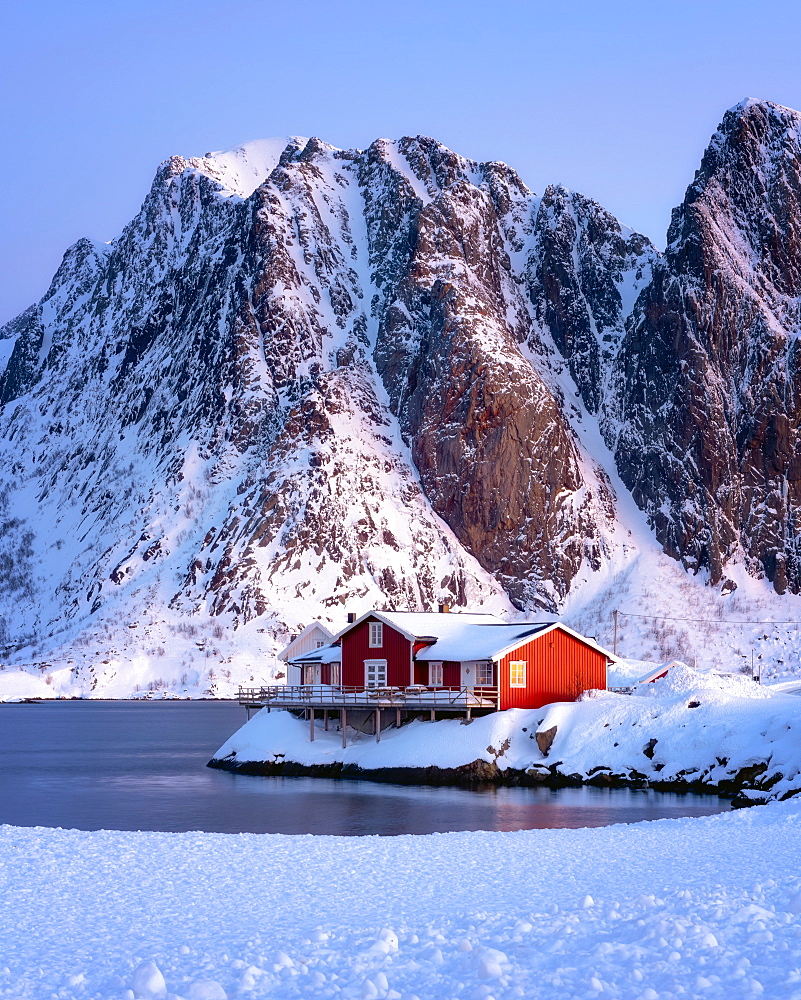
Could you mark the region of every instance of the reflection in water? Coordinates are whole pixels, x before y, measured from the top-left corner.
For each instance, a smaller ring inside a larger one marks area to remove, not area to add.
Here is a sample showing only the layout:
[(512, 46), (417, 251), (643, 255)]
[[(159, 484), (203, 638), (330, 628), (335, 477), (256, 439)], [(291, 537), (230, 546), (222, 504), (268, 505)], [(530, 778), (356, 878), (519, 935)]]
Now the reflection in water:
[(347, 835), (425, 833), (465, 830), (500, 830), (596, 826), (666, 817), (703, 815), (729, 809), (728, 803), (715, 797), (583, 787), (562, 790), (491, 787), (476, 789), (398, 785), (305, 778), (258, 778), (207, 769), (204, 763), (245, 719), (240, 706), (224, 702), (78, 702), (0, 706), (0, 823), (88, 829), (336, 834)]

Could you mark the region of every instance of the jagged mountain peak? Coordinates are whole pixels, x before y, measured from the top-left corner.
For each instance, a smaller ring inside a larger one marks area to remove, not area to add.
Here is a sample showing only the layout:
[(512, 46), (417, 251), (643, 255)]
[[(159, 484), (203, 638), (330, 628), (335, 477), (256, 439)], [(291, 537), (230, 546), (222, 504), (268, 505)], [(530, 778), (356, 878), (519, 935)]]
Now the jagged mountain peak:
[(755, 289), (773, 311), (795, 310), (795, 305), (778, 299), (794, 299), (801, 294), (801, 113), (767, 101), (748, 99), (727, 112), (707, 147), (700, 166), (680, 205), (673, 211), (666, 254), (675, 270), (687, 274), (703, 265), (732, 269), (738, 280)]
[(258, 186), (264, 182), (279, 163), (283, 155), (294, 155), (305, 147), (310, 139), (297, 136), (288, 136), (249, 141), (227, 150), (209, 152), (200, 157), (190, 158), (184, 161), (187, 167), (197, 170), (220, 183), (224, 189), (243, 198), (248, 198)]

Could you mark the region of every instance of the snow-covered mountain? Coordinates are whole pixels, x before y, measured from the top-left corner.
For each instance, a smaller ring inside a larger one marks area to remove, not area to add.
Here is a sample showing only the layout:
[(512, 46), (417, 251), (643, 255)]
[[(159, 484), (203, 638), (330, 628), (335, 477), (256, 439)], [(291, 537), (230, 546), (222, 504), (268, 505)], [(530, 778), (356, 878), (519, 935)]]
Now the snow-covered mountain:
[[(317, 139), (274, 140), (162, 164), (139, 214), (109, 246), (82, 240), (68, 250), (45, 298), (0, 331), (0, 628), (8, 662), (38, 660), (53, 689), (121, 693), (147, 685), (219, 691), (264, 672), (288, 634), (318, 615), (338, 625), (346, 612), (376, 605), (425, 610), (440, 601), (514, 615), (565, 610), (588, 629), (607, 622), (611, 600), (665, 615), (687, 583), (708, 617), (735, 580), (774, 614), (800, 620), (799, 387), (801, 115), (765, 102), (745, 102), (726, 115), (672, 224), (665, 255), (589, 199), (554, 185), (537, 197), (506, 164), (470, 162), (427, 137), (375, 141), (367, 150), (338, 150)], [(671, 580), (649, 604), (642, 582)], [(658, 638), (627, 652), (662, 655)]]

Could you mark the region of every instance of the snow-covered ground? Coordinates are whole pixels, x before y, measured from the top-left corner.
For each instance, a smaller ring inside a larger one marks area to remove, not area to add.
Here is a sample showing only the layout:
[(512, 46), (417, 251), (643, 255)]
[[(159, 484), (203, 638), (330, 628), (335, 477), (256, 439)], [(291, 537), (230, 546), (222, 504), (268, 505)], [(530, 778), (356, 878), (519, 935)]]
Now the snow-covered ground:
[[(478, 718), (466, 726), (461, 720), (419, 721), (384, 732), (379, 744), (371, 737), (349, 732), (349, 745), (343, 749), (334, 725), (326, 732), (320, 719), (311, 743), (308, 724), (283, 711), (260, 711), (218, 750), (214, 758), (237, 763), (252, 761), (291, 761), (306, 765), (340, 762), (366, 769), (408, 767), (458, 768), (478, 760), (496, 764), (500, 770), (531, 771), (546, 777), (550, 766), (558, 775), (601, 780), (607, 775), (628, 779), (703, 785), (732, 792), (742, 784), (761, 797), (779, 798), (801, 791), (801, 702), (795, 694), (770, 689), (740, 675), (705, 673), (682, 664), (672, 667), (664, 678), (637, 687), (632, 695), (590, 691), (578, 702), (558, 703), (531, 711), (515, 709)], [(542, 754), (535, 735), (554, 730), (552, 744)]]
[(0, 828), (0, 859), (4, 906), (0, 910), (0, 994), (18, 1000), (125, 1000), (171, 996), (197, 1000), (309, 997), (402, 1000), (559, 997), (646, 1000), (729, 997), (801, 998), (801, 804), (796, 800), (716, 816), (591, 829), (351, 838), (305, 836), (129, 833)]

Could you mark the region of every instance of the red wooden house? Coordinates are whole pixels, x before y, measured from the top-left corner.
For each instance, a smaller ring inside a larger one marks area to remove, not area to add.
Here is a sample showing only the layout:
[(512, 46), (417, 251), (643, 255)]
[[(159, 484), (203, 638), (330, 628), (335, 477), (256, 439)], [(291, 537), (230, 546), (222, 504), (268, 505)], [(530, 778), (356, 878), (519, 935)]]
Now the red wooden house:
[(324, 684), (340, 684), (347, 689), (462, 689), (491, 697), (496, 709), (535, 708), (555, 701), (574, 700), (584, 689), (606, 689), (606, 669), (612, 655), (594, 642), (559, 622), (509, 625), (491, 614), (431, 613), (371, 611), (350, 624), (336, 636), (333, 643), (303, 658), (304, 678)]

